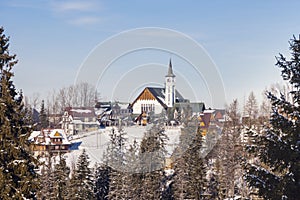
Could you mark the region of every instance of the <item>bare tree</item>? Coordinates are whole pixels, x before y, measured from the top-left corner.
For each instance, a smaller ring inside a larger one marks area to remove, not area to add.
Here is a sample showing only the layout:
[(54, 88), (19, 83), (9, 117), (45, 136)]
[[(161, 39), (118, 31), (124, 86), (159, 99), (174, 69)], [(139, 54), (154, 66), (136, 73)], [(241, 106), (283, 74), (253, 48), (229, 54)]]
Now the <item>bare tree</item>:
[(36, 109), (39, 104), (40, 106), (40, 95), (37, 91), (35, 94), (34, 92), (31, 98), (29, 98), (29, 103), (32, 107), (32, 108)]
[[(98, 98), (98, 93), (94, 86), (86, 82), (82, 82), (75, 85), (71, 85), (67, 87), (64, 87), (58, 90), (59, 91), (53, 90), (49, 92), (46, 101), (46, 109), (49, 114), (62, 114), (66, 107), (94, 107), (95, 103)], [(31, 96), (26, 96), (24, 99), (24, 103), (29, 109), (29, 107), (37, 109), (41, 102), (40, 97), (40, 93), (36, 92)]]
[(76, 89), (78, 90), (80, 106), (86, 107), (89, 106), (93, 106), (95, 102), (95, 87), (85, 82), (83, 82), (78, 84)]

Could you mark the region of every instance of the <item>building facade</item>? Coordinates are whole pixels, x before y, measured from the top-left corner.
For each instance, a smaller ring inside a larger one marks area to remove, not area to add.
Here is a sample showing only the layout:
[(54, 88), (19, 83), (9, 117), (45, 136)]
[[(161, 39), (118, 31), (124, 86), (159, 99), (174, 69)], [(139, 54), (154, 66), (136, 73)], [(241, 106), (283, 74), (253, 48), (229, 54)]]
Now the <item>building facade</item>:
[(33, 131), (30, 136), (29, 138), (31, 151), (35, 153), (33, 154), (37, 156), (42, 156), (48, 154), (56, 154), (69, 152), (69, 148), (71, 144), (68, 140), (64, 130), (60, 129), (43, 129), (40, 131)]
[(164, 110), (174, 107), (175, 103), (179, 102), (183, 102), (187, 101), (187, 100), (183, 98), (181, 94), (176, 90), (175, 78), (176, 76), (174, 75), (171, 60), (170, 60), (167, 74), (165, 77), (165, 86), (164, 88), (160, 87), (146, 87), (131, 104), (132, 112), (133, 114), (138, 115), (145, 113), (159, 114)]

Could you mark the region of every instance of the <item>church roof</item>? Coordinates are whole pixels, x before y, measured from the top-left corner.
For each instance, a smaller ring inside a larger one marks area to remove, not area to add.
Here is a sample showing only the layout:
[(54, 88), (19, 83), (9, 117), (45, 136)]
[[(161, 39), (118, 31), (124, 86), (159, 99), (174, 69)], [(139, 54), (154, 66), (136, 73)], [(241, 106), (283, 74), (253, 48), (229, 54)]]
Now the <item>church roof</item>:
[[(146, 90), (148, 90), (159, 103), (166, 109), (168, 107), (165, 102), (165, 88), (157, 87), (146, 87), (140, 94), (133, 102), (131, 105), (132, 106), (142, 95), (145, 91)], [(176, 90), (175, 91), (175, 97), (176, 101), (183, 101), (185, 100), (180, 93)]]

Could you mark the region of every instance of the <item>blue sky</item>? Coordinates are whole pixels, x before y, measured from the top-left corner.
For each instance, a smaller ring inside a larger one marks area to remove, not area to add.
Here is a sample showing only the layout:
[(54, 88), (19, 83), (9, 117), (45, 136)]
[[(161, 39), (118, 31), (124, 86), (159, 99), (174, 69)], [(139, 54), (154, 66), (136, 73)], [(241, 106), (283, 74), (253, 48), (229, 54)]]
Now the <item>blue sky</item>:
[[(288, 41), (292, 36), (300, 34), (299, 10), (300, 1), (278, 1), (274, 0), (258, 1), (223, 1), (219, 0), (207, 1), (173, 1), (169, 0), (163, 1), (154, 0), (150, 1), (95, 1), (91, 0), (77, 1), (44, 0), (38, 1), (29, 0), (25, 1), (16, 0), (0, 2), (0, 25), (5, 28), (5, 33), (10, 36), (11, 52), (16, 54), (20, 62), (15, 69), (15, 83), (18, 89), (23, 89), (25, 95), (30, 96), (37, 91), (44, 99), (52, 89), (58, 89), (73, 83), (79, 68), (94, 48), (106, 39), (123, 31), (145, 27), (159, 27), (174, 30), (186, 34), (196, 41), (204, 48), (218, 68), (224, 84), (227, 103), (237, 98), (241, 101), (253, 90), (259, 99), (263, 90), (273, 83), (281, 81), (280, 72), (274, 65), (276, 61), (274, 57), (280, 53), (288, 55)], [(184, 65), (180, 59), (167, 53), (157, 53), (148, 57), (145, 50), (144, 56), (138, 54), (130, 56), (125, 60), (118, 62), (130, 69), (130, 64), (135, 59), (140, 60), (139, 64), (143, 63), (143, 57), (148, 58), (147, 63), (153, 58), (154, 62), (167, 66), (170, 56), (174, 61), (174, 70), (181, 71), (177, 68), (180, 64)], [(111, 98), (103, 91), (99, 91), (105, 100)], [(117, 99), (124, 100), (124, 96), (120, 95)], [(160, 75), (163, 83), (164, 74)], [(116, 61), (116, 70), (119, 68)], [(138, 72), (141, 77), (144, 73)], [(128, 88), (129, 91), (135, 88)]]

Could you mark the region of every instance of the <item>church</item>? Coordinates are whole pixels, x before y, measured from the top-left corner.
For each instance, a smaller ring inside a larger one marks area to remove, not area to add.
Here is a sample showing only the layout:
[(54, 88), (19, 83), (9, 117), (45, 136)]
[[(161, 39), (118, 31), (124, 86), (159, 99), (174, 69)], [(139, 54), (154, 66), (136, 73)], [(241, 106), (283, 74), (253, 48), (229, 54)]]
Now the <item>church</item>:
[(163, 110), (167, 110), (171, 108), (177, 108), (190, 107), (195, 112), (202, 112), (205, 108), (203, 103), (192, 103), (187, 99), (183, 98), (183, 97), (176, 89), (176, 83), (175, 76), (173, 72), (172, 63), (170, 59), (167, 76), (166, 74), (165, 78), (165, 87), (146, 87), (131, 104), (132, 114), (136, 114), (138, 115), (142, 113), (147, 113), (160, 114)]

